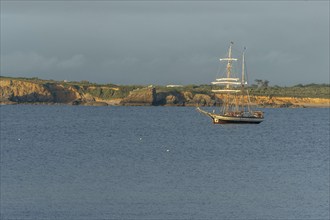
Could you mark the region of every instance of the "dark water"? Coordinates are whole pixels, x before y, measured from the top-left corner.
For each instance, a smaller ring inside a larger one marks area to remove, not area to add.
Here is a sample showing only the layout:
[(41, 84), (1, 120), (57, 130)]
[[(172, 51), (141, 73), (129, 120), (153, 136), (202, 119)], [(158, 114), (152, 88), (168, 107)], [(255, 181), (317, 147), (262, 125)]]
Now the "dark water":
[(209, 118), (196, 112), (194, 108), (182, 107), (109, 107), (49, 106), (21, 106), (1, 106), (1, 219), (8, 219), (329, 219), (329, 109), (264, 109), (267, 119), (259, 125), (213, 125)]

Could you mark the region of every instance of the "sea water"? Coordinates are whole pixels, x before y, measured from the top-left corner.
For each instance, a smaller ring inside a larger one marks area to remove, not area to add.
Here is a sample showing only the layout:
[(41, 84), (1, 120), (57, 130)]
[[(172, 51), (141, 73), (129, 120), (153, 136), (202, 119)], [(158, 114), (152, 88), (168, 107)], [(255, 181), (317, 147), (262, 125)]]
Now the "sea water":
[(329, 219), (329, 109), (262, 109), (265, 113), (265, 121), (258, 125), (214, 125), (207, 116), (199, 114), (193, 107), (112, 107), (9, 105), (0, 107), (1, 123), (1, 219), (163, 219)]

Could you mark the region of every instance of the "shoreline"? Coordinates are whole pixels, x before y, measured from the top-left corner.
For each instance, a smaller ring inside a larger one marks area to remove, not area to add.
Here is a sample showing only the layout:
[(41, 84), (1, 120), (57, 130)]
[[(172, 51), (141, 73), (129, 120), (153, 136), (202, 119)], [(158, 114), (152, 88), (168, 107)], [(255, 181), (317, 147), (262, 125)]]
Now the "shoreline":
[[(13, 105), (17, 104), (42, 105), (68, 105), (91, 106), (194, 106), (219, 106), (226, 100), (226, 96), (222, 94), (213, 94), (211, 85), (194, 85), (177, 88), (171, 88), (159, 86), (121, 86), (112, 84), (106, 85), (99, 85), (87, 83), (72, 83), (27, 79), (19, 79), (1, 78), (0, 83), (0, 105)], [(243, 97), (242, 103), (249, 103), (253, 106), (260, 108), (330, 108), (330, 85), (311, 85), (288, 88), (249, 88), (250, 98)]]
[[(4, 101), (0, 102), (0, 106), (13, 105), (39, 105), (46, 106), (44, 105), (53, 106), (84, 106), (88, 107), (92, 106), (93, 107), (116, 107), (120, 106), (127, 107), (197, 107), (197, 105), (187, 104), (189, 105), (174, 105), (170, 104), (162, 105), (151, 105), (133, 104), (129, 105), (123, 104), (111, 104), (103, 102), (95, 102), (80, 104), (78, 105), (70, 103), (66, 103), (44, 102), (17, 102), (7, 101), (3, 102)], [(279, 104), (266, 104), (260, 105), (252, 103), (251, 105), (255, 108), (330, 108), (330, 103), (314, 104), (316, 103), (306, 103), (292, 104), (288, 105), (288, 104), (283, 105)], [(208, 106), (202, 105), (198, 107), (219, 107), (218, 105)]]

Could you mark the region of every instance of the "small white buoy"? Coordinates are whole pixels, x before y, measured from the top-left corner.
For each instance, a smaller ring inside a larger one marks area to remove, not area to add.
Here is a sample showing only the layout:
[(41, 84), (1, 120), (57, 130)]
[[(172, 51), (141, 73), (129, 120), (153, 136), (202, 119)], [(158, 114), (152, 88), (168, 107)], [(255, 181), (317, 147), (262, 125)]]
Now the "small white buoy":
[(168, 149), (165, 151), (169, 152), (171, 150)]
[(141, 136), (140, 139), (141, 140), (142, 140)]
[(16, 140), (20, 141), (22, 139), (19, 138)]

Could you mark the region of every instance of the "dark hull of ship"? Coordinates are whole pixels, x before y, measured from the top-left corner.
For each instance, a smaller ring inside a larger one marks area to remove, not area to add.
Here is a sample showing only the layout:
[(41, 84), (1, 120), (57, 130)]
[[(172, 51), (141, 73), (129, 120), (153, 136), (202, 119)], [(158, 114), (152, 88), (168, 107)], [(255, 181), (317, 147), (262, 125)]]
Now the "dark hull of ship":
[(208, 112), (203, 110), (198, 107), (197, 106), (197, 111), (198, 111), (210, 117), (212, 120), (214, 124), (257, 124), (261, 123), (264, 119), (263, 117), (251, 116), (232, 116), (224, 115), (213, 113)]
[[(246, 117), (242, 117), (238, 118), (234, 117), (227, 117), (226, 119), (222, 119), (214, 118), (211, 117), (214, 124), (258, 124), (262, 122), (264, 120), (260, 118)], [(224, 116), (223, 116), (224, 118), (226, 117)]]

